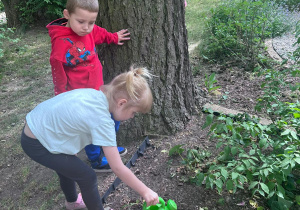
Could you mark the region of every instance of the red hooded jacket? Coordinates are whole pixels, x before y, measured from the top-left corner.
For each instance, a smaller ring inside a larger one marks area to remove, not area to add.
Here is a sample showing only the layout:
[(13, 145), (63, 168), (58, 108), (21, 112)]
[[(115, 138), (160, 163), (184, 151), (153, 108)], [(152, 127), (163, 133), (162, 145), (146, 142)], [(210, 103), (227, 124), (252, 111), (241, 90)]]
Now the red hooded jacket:
[(113, 43), (118, 44), (118, 37), (117, 33), (108, 33), (105, 29), (95, 25), (91, 33), (85, 36), (79, 36), (73, 32), (71, 28), (65, 26), (68, 19), (62, 18), (49, 23), (47, 26), (52, 46), (50, 58), (50, 64), (51, 64), (55, 95), (71, 90), (81, 88), (92, 88), (98, 90), (103, 83), (102, 66), (98, 57), (95, 46), (104, 43), (110, 44)]

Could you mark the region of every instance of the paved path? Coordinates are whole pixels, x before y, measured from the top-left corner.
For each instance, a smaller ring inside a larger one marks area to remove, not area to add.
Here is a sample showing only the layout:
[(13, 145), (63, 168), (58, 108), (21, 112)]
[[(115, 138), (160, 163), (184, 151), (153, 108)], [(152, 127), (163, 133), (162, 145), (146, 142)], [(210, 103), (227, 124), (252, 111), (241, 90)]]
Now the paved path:
[(5, 12), (0, 12), (0, 24), (5, 23), (6, 23), (6, 17)]
[(278, 54), (281, 58), (286, 59), (290, 58), (289, 57), (299, 46), (298, 44), (294, 46), (293, 46), (296, 42), (297, 40), (295, 36), (295, 33), (291, 33), (291, 32), (286, 34), (281, 37), (276, 37), (272, 40), (272, 44), (273, 48)]

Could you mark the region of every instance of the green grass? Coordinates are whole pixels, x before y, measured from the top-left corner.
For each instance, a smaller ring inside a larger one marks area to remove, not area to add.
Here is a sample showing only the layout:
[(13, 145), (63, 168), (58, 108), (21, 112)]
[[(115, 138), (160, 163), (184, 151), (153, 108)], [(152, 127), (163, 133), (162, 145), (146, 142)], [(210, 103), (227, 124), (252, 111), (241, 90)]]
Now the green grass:
[(0, 154), (0, 165), (5, 164), (9, 150), (14, 148), (15, 153), (22, 152), (21, 148), (15, 148), (18, 143), (21, 129), (23, 125), (26, 114), (35, 106), (42, 101), (51, 97), (53, 94), (51, 78), (51, 69), (49, 63), (50, 48), (51, 48), (48, 34), (46, 30), (40, 31), (38, 29), (36, 33), (33, 32), (22, 35), (14, 35), (21, 40), (17, 43), (12, 43), (6, 42), (4, 45), (4, 56), (0, 60), (2, 78), (0, 82), (1, 86), (0, 91), (0, 104), (1, 108), (0, 112), (1, 116), (0, 134), (1, 146), (4, 152)]
[(185, 14), (186, 20), (186, 25), (188, 33), (188, 42), (190, 43), (194, 43), (198, 42), (201, 38), (202, 31), (205, 29), (205, 23), (207, 15), (209, 15), (209, 11), (217, 5), (220, 1), (221, 0), (187, 0), (186, 15)]
[(0, 207), (4, 209), (11, 210), (15, 209), (14, 208), (14, 202), (15, 202), (14, 198), (7, 198), (5, 199), (1, 199), (0, 202)]
[[(12, 75), (18, 78), (27, 78), (34, 79), (39, 78), (44, 75), (47, 67), (49, 67), (49, 62), (50, 44), (48, 35), (45, 33), (43, 34), (37, 34), (33, 37), (24, 37), (25, 35), (21, 36), (21, 40), (17, 43), (6, 43), (4, 46), (5, 52), (4, 50), (4, 55), (2, 59), (0, 59), (4, 61), (4, 68), (5, 70), (3, 79), (5, 83), (5, 78), (8, 79), (5, 75)], [(38, 40), (33, 41), (32, 38), (36, 38)], [(28, 42), (32, 42), (30, 45), (27, 45)], [(24, 39), (29, 40), (24, 43)]]
[(21, 176), (19, 180), (24, 183), (25, 182), (27, 181), (30, 174), (30, 170), (28, 166), (25, 166), (21, 168), (21, 171), (20, 176)]
[[(39, 210), (53, 209), (53, 205), (54, 206), (58, 204), (56, 203), (64, 199), (64, 196), (60, 189), (59, 184), (58, 176), (55, 174), (53, 174), (53, 177), (49, 180), (47, 186), (43, 183), (39, 184), (35, 181), (27, 182), (23, 179), (29, 175), (29, 168), (24, 168), (21, 170), (20, 181), (20, 187), (23, 187), (22, 193), (19, 201), (17, 202), (13, 199), (0, 199), (0, 207), (4, 209), (26, 209), (27, 204), (28, 206), (28, 201), (38, 193), (42, 193), (45, 195), (41, 197), (41, 200), (37, 202), (41, 204), (40, 205)], [(43, 198), (47, 197), (47, 199)]]
[[(0, 166), (6, 167), (18, 163), (20, 155), (24, 157), (24, 152), (21, 147), (20, 142), (20, 137), (26, 114), (31, 110), (39, 103), (53, 96), (53, 89), (51, 71), (49, 61), (49, 57), (51, 48), (50, 43), (50, 39), (45, 28), (33, 30), (21, 35), (15, 34), (15, 38), (20, 38), (19, 43), (14, 43), (4, 42), (4, 57), (0, 58), (0, 108)], [(20, 197), (11, 199), (4, 198), (0, 198), (0, 209), (26, 209), (27, 203), (37, 192), (42, 191), (48, 192), (43, 183), (39, 186), (37, 183), (30, 181), (32, 174), (30, 163), (21, 165), (12, 172), (15, 180), (14, 184), (22, 189), (22, 194)], [(52, 186), (56, 186), (56, 191), (60, 190), (56, 180)], [(16, 202), (16, 198), (21, 201)], [(41, 204), (45, 201), (40, 201)], [(52, 192), (55, 190), (49, 190)]]

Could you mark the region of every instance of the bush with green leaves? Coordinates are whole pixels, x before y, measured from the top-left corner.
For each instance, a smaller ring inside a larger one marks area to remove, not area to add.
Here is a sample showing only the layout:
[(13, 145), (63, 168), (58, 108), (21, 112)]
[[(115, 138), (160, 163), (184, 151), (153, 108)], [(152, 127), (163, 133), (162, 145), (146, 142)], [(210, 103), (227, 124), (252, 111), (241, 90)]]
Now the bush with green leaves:
[(210, 126), (211, 137), (220, 140), (216, 148), (224, 148), (218, 158), (218, 162), (211, 163), (209, 170), (205, 173), (201, 173), (197, 174), (197, 183), (202, 182), (206, 176), (206, 186), (211, 188), (215, 186), (220, 193), (224, 186), (229, 190), (235, 191), (239, 188), (243, 189), (246, 187), (251, 190), (253, 195), (257, 194), (269, 199), (269, 204), (271, 209), (288, 209), (293, 205), (298, 205), (297, 203), (300, 198), (299, 184), (300, 184), (300, 113), (300, 104), (296, 97), (294, 101), (287, 102), (282, 100), (282, 88), (289, 87), (291, 92), (300, 91), (300, 84), (296, 83), (292, 85), (286, 83), (287, 76), (292, 77), (300, 78), (300, 70), (292, 68), (280, 71), (269, 69), (262, 71), (261, 76), (266, 77), (261, 86), (263, 89), (264, 93), (258, 101), (255, 109), (265, 114), (271, 119), (272, 123), (268, 125), (262, 125), (258, 118), (252, 117), (246, 114), (238, 115), (233, 117), (223, 116), (217, 117), (217, 121), (212, 120), (214, 117), (212, 113), (208, 115), (206, 123), (203, 127)]
[[(203, 129), (209, 127), (209, 138), (217, 140), (216, 147), (221, 150), (218, 156), (213, 160), (202, 162), (201, 167), (193, 166), (191, 159), (194, 159), (198, 164), (199, 156), (194, 150), (184, 158), (187, 168), (194, 173), (191, 178), (192, 182), (198, 185), (205, 184), (207, 188), (217, 189), (220, 194), (224, 189), (235, 193), (239, 189), (245, 189), (251, 191), (253, 196), (261, 196), (268, 200), (268, 203), (271, 209), (288, 209), (293, 206), (300, 206), (300, 110), (300, 104), (297, 97), (288, 101), (282, 101), (282, 88), (286, 87), (292, 92), (300, 91), (300, 87), (299, 83), (287, 84), (286, 77), (295, 78), (299, 81), (300, 73), (298, 69), (290, 68), (290, 69), (278, 71), (269, 69), (262, 71), (260, 76), (264, 76), (264, 81), (261, 86), (264, 92), (256, 106), (256, 110), (262, 114), (266, 115), (271, 120), (271, 124), (261, 124), (260, 119), (249, 115), (247, 113), (229, 116), (223, 115), (215, 116), (212, 110), (206, 110), (208, 114)], [(183, 150), (177, 149), (178, 153), (183, 153)]]
[(64, 8), (65, 8), (66, 0), (29, 0), (27, 1), (21, 1), (21, 3), (18, 7), (21, 12), (21, 15), (22, 23), (26, 25), (30, 25), (34, 23), (39, 22), (43, 24), (47, 23), (55, 19), (62, 17), (62, 13)]
[(256, 0), (258, 1), (248, 0), (230, 0), (224, 2), (214, 9), (211, 10), (211, 18), (207, 19), (207, 29), (203, 37), (204, 40), (200, 49), (200, 53), (208, 60), (224, 61), (233, 60), (237, 61), (248, 69), (252, 70), (256, 64), (258, 55), (263, 46), (263, 42), (267, 38), (281, 35), (289, 29), (290, 27), (289, 23), (291, 22), (286, 15), (284, 10), (277, 4), (272, 1)]
[(293, 10), (299, 11), (300, 9), (300, 0), (276, 0), (275, 2), (280, 5), (286, 8), (291, 11), (295, 11)]
[(4, 6), (1, 0), (0, 2), (0, 12), (4, 11)]
[[(234, 118), (226, 116), (219, 116), (212, 124), (211, 131), (212, 133), (211, 138), (218, 138), (217, 148), (222, 148), (222, 151), (215, 162), (211, 162), (207, 171), (196, 174), (195, 178), (195, 182), (200, 184), (204, 181), (207, 188), (215, 188), (221, 193), (224, 188), (229, 191), (236, 192), (238, 188), (251, 190), (253, 195), (261, 196), (273, 200), (270, 204), (271, 209), (289, 209), (300, 194), (297, 190), (297, 185), (300, 179), (299, 173), (300, 165), (299, 138), (293, 126), (296, 125), (287, 120), (278, 120), (269, 126), (260, 124), (257, 119), (244, 114)], [(300, 114), (300, 105), (293, 104), (288, 108), (292, 111), (285, 118), (295, 122), (299, 121), (299, 117), (295, 118)], [(207, 118), (212, 118), (211, 113)]]
[(293, 85), (286, 83), (287, 77), (299, 77), (300, 73), (299, 69), (288, 69), (279, 71), (272, 69), (266, 69), (258, 74), (258, 76), (264, 75), (265, 79), (261, 86), (264, 92), (262, 96), (258, 100), (258, 102), (255, 107), (255, 110), (261, 112), (265, 113), (273, 122), (281, 118), (281, 116), (284, 116), (286, 111), (287, 106), (287, 102), (281, 101), (282, 95), (282, 88), (286, 87), (288, 86), (291, 92), (300, 91), (300, 84), (298, 81)]

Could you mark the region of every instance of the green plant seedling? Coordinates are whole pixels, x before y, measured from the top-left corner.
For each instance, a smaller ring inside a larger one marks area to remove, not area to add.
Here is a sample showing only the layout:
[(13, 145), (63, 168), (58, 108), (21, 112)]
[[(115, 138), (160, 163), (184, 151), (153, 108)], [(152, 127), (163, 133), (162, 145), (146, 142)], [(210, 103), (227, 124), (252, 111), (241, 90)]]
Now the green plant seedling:
[(184, 145), (176, 145), (170, 149), (169, 152), (169, 156), (172, 156), (177, 154), (181, 155), (183, 153), (184, 149), (181, 147)]
[(214, 83), (217, 83), (217, 81), (215, 77), (215, 73), (213, 73), (208, 77), (207, 73), (206, 75), (205, 84), (206, 89), (207, 87), (208, 92), (210, 92), (220, 88), (220, 86), (214, 86)]

